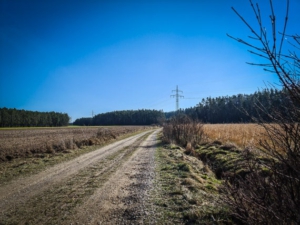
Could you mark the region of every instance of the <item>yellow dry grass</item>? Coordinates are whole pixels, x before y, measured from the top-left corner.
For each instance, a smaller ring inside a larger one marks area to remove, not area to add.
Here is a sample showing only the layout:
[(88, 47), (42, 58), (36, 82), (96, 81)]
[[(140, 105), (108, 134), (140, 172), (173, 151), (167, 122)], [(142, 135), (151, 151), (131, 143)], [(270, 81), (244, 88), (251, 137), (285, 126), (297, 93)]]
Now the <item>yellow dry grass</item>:
[(263, 137), (264, 129), (260, 126), (256, 124), (205, 124), (204, 127), (204, 132), (206, 136), (206, 137), (209, 141), (213, 141), (217, 140), (222, 142), (223, 143), (233, 143), (242, 148), (244, 148), (248, 146), (257, 146), (259, 142), (259, 140)]

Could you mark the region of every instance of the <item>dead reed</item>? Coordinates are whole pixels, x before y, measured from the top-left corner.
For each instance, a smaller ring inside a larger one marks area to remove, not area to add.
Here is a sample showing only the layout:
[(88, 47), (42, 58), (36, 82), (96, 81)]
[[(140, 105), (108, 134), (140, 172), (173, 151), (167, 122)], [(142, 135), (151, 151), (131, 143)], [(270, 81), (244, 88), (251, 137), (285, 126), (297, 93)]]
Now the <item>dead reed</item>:
[(258, 146), (259, 142), (262, 138), (264, 133), (264, 129), (260, 126), (256, 124), (205, 124), (203, 127), (206, 139), (205, 141), (209, 142), (212, 141), (220, 141), (225, 144), (226, 143), (233, 143), (242, 148), (245, 148), (249, 146)]

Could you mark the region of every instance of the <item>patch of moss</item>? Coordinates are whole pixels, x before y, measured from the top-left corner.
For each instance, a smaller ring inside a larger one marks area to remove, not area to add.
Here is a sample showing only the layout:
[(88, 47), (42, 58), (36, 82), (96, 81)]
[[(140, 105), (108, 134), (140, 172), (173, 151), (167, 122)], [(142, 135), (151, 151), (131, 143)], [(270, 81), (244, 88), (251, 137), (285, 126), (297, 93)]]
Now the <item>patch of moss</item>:
[(189, 172), (190, 170), (189, 166), (185, 163), (180, 163), (177, 165), (177, 169), (181, 171)]
[[(242, 169), (243, 165), (241, 157), (241, 151), (236, 149), (236, 146), (228, 144), (227, 145), (223, 145), (211, 144), (212, 145), (201, 146), (195, 150), (197, 157), (199, 158), (208, 164), (216, 174), (217, 178), (221, 179), (224, 172), (233, 172)], [(241, 173), (243, 174), (246, 172), (244, 171)]]
[(206, 184), (205, 187), (206, 189), (214, 191), (217, 191), (217, 188), (212, 184)]
[(206, 180), (207, 178), (208, 180), (208, 175), (206, 174), (202, 174), (201, 177), (202, 178)]
[(171, 165), (166, 165), (161, 168), (162, 171), (167, 170), (172, 170), (174, 167)]

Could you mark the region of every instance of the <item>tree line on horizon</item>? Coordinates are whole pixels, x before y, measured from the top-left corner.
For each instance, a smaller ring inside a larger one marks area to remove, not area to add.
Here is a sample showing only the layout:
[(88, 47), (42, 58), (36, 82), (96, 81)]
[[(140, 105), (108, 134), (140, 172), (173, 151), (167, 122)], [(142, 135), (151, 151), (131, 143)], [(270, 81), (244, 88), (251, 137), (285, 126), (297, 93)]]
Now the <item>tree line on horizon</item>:
[[(185, 114), (194, 120), (198, 120), (204, 123), (248, 123), (253, 122), (253, 118), (262, 118), (266, 122), (271, 122), (270, 117), (266, 114), (261, 115), (260, 111), (263, 110), (270, 114), (276, 110), (285, 113), (289, 107), (291, 103), (290, 98), (287, 97), (286, 91), (274, 89), (265, 89), (261, 91), (258, 91), (253, 94), (241, 94), (229, 96), (217, 97), (216, 98), (208, 97), (206, 99), (202, 99), (202, 101), (194, 107), (189, 108), (185, 109), (180, 109), (177, 113), (181, 113)], [(175, 115), (177, 112), (166, 112), (165, 115), (167, 119), (168, 119)], [(261, 110), (258, 110), (259, 107)]]
[(70, 118), (67, 113), (49, 112), (42, 112), (23, 110), (18, 110), (14, 108), (13, 109), (5, 108), (0, 108), (0, 127), (50, 127), (67, 126), (69, 123)]
[(142, 110), (126, 110), (116, 111), (104, 113), (99, 114), (93, 117), (76, 119), (73, 123), (73, 125), (83, 125), (87, 126), (102, 125), (149, 125), (158, 124), (165, 120), (165, 116), (163, 112), (164, 111), (154, 110), (140, 109)]
[(100, 125), (143, 125), (160, 124), (165, 120), (167, 120), (179, 113), (184, 114), (191, 118), (191, 119), (200, 121), (204, 123), (249, 123), (253, 122), (253, 118), (264, 117), (263, 119), (267, 122), (273, 122), (267, 114), (260, 115), (259, 107), (266, 112), (271, 113), (276, 110), (285, 113), (291, 103), (285, 90), (280, 90), (271, 88), (269, 89), (264, 89), (261, 91), (257, 91), (252, 94), (242, 94), (212, 98), (213, 97), (208, 97), (200, 102), (194, 107), (179, 110), (178, 112), (165, 112), (154, 110), (128, 110), (116, 111), (99, 114), (91, 118), (82, 118), (75, 120), (74, 125), (83, 125), (87, 126)]
[[(150, 110), (146, 109), (136, 110), (126, 110), (116, 111), (99, 114), (93, 117), (76, 119), (72, 124), (83, 126), (106, 125), (144, 125), (161, 124), (164, 120), (169, 119), (177, 113), (184, 113), (192, 119), (200, 121), (204, 123), (248, 123), (253, 122), (253, 118), (265, 116), (264, 120), (267, 122), (272, 122), (268, 116), (259, 114), (258, 106), (266, 112), (271, 113), (276, 110), (285, 113), (291, 103), (285, 90), (279, 90), (270, 88), (258, 91), (253, 94), (242, 94), (212, 98), (208, 97), (200, 102), (194, 107), (185, 109), (181, 109), (177, 112), (165, 112), (157, 110)], [(4, 108), (0, 108), (0, 127), (47, 127), (68, 126), (70, 118), (67, 113), (47, 112), (42, 112), (22, 110)]]

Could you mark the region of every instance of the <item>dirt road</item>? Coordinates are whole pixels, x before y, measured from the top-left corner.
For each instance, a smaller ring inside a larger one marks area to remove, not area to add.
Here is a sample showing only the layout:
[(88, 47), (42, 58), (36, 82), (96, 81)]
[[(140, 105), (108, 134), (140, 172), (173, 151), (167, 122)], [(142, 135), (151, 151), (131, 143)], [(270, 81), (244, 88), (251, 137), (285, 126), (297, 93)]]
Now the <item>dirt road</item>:
[(156, 136), (159, 130), (154, 131), (148, 131), (114, 143), (87, 154), (81, 156), (68, 162), (57, 165), (45, 171), (30, 177), (17, 179), (4, 186), (0, 186), (0, 224), (130, 224), (155, 223), (151, 214), (151, 207), (147, 202), (147, 197), (152, 184), (154, 168), (154, 156), (156, 141)]

